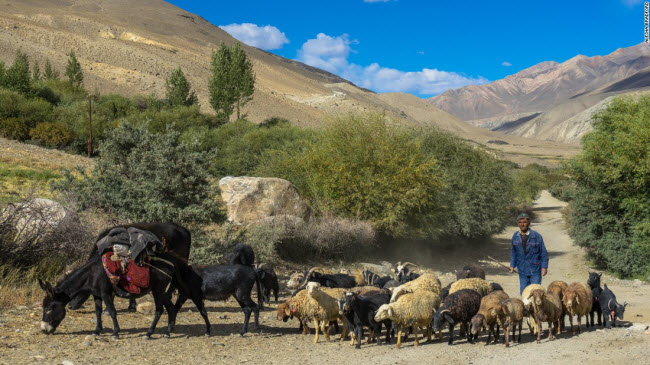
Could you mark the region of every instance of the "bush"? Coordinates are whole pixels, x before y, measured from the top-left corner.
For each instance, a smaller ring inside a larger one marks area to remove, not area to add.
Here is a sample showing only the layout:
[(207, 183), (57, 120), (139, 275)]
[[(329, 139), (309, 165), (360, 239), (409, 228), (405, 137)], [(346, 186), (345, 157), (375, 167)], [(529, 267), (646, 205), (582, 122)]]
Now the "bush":
[(30, 135), (33, 140), (39, 141), (48, 146), (57, 147), (61, 148), (67, 146), (74, 141), (76, 137), (72, 129), (65, 124), (60, 122), (52, 122), (48, 123), (41, 123), (39, 124), (29, 132)]
[(22, 119), (16, 118), (9, 118), (5, 119), (0, 119), (0, 136), (6, 138), (15, 140), (22, 141), (29, 139), (30, 127)]
[(630, 98), (619, 98), (612, 101), (607, 108), (596, 114), (593, 121), (594, 130), (583, 137), (583, 152), (572, 160), (569, 165), (569, 172), (575, 180), (576, 187), (572, 195), (569, 232), (578, 244), (586, 248), (597, 264), (625, 277), (639, 276), (644, 277), (650, 273), (650, 199), (650, 146), (647, 142), (650, 138), (650, 126), (647, 122), (647, 116), (650, 112), (650, 97), (642, 96), (636, 99)]
[(444, 173), (444, 181), (445, 189), (441, 192), (447, 211), (444, 223), (439, 225), (442, 234), (447, 236), (471, 238), (486, 237), (499, 232), (503, 229), (508, 221), (510, 207), (513, 201), (513, 182), (509, 172), (509, 167), (490, 154), (448, 133), (433, 129), (421, 131), (417, 134), (423, 137), (423, 147), (425, 151), (435, 157)]
[(197, 152), (194, 145), (180, 141), (178, 132), (170, 129), (163, 133), (152, 134), (145, 126), (133, 126), (125, 122), (110, 132), (108, 138), (99, 145), (99, 156), (90, 177), (80, 170), (81, 179), (77, 179), (67, 170), (63, 180), (56, 183), (55, 188), (71, 195), (81, 204), (81, 208), (96, 207), (116, 214), (123, 219), (134, 221), (153, 221), (164, 222), (169, 221), (189, 225), (213, 222), (223, 217), (218, 210), (215, 198), (216, 188), (212, 186), (207, 170), (214, 158), (214, 152)]
[(336, 218), (323, 218), (314, 220), (308, 223), (294, 217), (273, 217), (250, 225), (242, 234), (242, 241), (252, 246), (259, 262), (276, 262), (280, 259), (296, 262), (304, 262), (328, 260), (339, 260), (352, 261), (367, 253), (376, 245), (376, 234), (370, 223), (361, 221)]
[(421, 144), (407, 129), (392, 124), (381, 115), (371, 114), (364, 116), (352, 116), (336, 120), (303, 147), (270, 153), (268, 159), (259, 164), (258, 175), (278, 177), (291, 181), (318, 212), (350, 219), (368, 220), (381, 232), (395, 236), (428, 236), (443, 208), (438, 204), (439, 192), (443, 185), (441, 171), (434, 158), (422, 151)]

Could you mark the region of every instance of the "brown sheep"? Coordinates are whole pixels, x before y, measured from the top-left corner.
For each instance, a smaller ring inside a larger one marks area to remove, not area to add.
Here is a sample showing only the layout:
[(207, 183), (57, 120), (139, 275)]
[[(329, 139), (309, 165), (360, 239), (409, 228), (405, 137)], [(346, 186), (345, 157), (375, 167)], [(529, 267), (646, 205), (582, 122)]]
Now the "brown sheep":
[(549, 340), (553, 340), (553, 324), (555, 324), (558, 335), (560, 331), (560, 320), (562, 312), (562, 303), (557, 295), (551, 292), (545, 292), (542, 290), (537, 289), (532, 292), (528, 298), (528, 299), (532, 299), (532, 303), (533, 311), (536, 323), (537, 333), (537, 343), (539, 344), (541, 340), (541, 322), (547, 322), (549, 327)]
[(591, 311), (593, 302), (592, 297), (592, 292), (588, 285), (584, 283), (574, 282), (565, 289), (563, 293), (563, 307), (565, 312), (569, 317), (572, 335), (575, 334), (573, 326), (573, 316), (577, 316), (578, 324), (578, 333), (582, 333), (581, 322), (582, 316), (585, 316), (587, 326), (589, 326), (589, 319), (588, 315)]
[[(563, 299), (563, 292), (568, 286), (569, 285), (565, 282), (560, 280), (557, 280), (550, 283), (547, 289), (547, 291), (551, 292), (558, 296), (561, 302)], [(565, 325), (565, 318), (566, 312), (564, 308), (563, 309), (561, 319), (561, 325), (560, 329), (564, 331)]]
[[(510, 297), (503, 291), (496, 291), (487, 295), (482, 298), (478, 313), (473, 316), (471, 320), (471, 329), (470, 331), (471, 335), (474, 339), (478, 338), (479, 332), (488, 327), (489, 327), (488, 335), (486, 345), (490, 343), (491, 335), (494, 334), (495, 342), (498, 340), (499, 334), (499, 326), (497, 323), (497, 309), (503, 301), (507, 300)], [(496, 332), (494, 330), (494, 325), (497, 325)]]
[(526, 287), (522, 293), (521, 298), (524, 304), (525, 309), (527, 318), (527, 323), (530, 333), (536, 334), (537, 328), (535, 324), (534, 313), (532, 309), (532, 303), (530, 299), (529, 300), (530, 295), (533, 291), (538, 289), (543, 291), (546, 289), (542, 285), (538, 284), (531, 284)]
[(509, 348), (509, 329), (512, 325), (512, 335), (514, 339), (517, 326), (519, 326), (519, 334), (517, 342), (521, 342), (521, 333), (523, 322), (523, 318), (526, 314), (523, 302), (521, 299), (515, 298), (509, 298), (499, 305), (497, 309), (497, 323), (503, 328), (505, 336), (505, 346)]

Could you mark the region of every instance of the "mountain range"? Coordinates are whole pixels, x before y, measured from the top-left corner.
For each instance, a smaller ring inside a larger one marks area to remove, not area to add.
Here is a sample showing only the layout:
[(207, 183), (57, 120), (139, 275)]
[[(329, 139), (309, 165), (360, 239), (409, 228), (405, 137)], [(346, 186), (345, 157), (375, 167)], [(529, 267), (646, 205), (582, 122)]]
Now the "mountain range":
[(645, 93), (650, 86), (650, 47), (646, 42), (631, 47), (621, 48), (608, 55), (589, 57), (579, 55), (561, 63), (551, 61), (543, 62), (504, 78), (485, 85), (473, 85), (449, 91), (429, 99), (433, 105), (471, 124), (492, 130), (526, 137), (572, 143), (578, 143), (580, 137), (591, 129), (590, 121), (593, 114), (607, 105), (614, 95)]

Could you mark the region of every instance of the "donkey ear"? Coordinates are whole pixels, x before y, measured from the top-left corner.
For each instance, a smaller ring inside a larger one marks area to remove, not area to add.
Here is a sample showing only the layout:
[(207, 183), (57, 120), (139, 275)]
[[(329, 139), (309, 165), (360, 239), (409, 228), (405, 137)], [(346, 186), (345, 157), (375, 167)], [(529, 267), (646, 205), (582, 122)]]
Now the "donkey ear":
[(46, 281), (47, 282), (44, 282), (40, 279), (38, 279), (39, 285), (48, 295), (53, 296), (53, 289), (50, 283)]

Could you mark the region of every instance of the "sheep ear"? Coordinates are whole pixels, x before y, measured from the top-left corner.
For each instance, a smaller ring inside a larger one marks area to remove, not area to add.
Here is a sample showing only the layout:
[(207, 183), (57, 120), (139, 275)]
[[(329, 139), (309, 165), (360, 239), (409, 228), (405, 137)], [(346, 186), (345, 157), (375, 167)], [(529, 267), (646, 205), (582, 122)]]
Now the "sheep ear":
[(388, 307), (388, 308), (387, 312), (390, 317), (392, 317), (394, 313), (394, 312), (392, 307)]
[(451, 324), (454, 324), (454, 321), (452, 317), (446, 312), (444, 312), (443, 315), (446, 320)]

